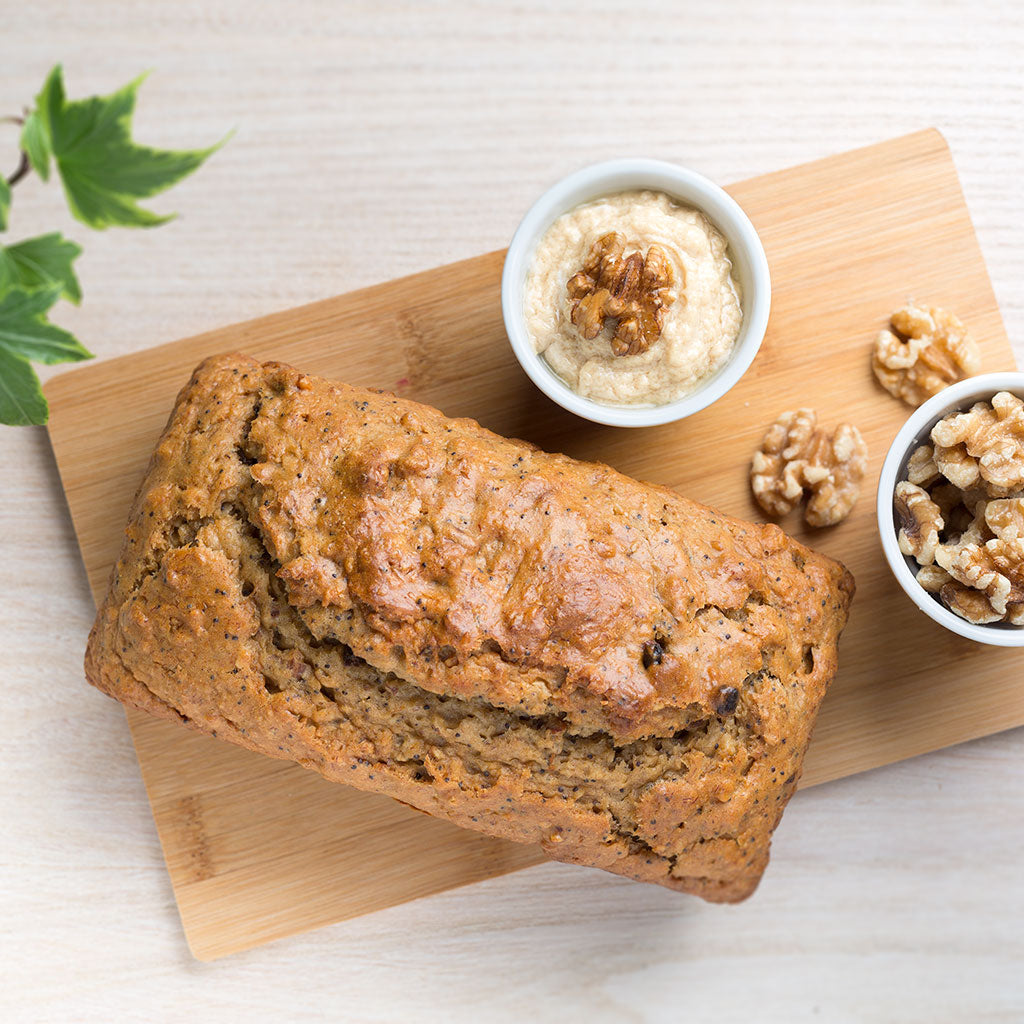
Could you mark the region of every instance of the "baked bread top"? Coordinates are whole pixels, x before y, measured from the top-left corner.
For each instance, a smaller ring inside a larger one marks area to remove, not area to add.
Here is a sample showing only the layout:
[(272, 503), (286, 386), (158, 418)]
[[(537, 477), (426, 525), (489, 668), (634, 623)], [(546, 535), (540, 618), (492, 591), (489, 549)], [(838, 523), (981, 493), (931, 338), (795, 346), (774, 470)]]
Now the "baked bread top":
[(543, 845), (549, 854), (724, 900), (749, 895), (767, 863), (770, 835), (797, 780), (815, 716), (836, 665), (836, 645), (854, 588), (844, 567), (788, 538), (778, 527), (745, 523), (608, 468), (546, 453), (410, 401), (309, 376), (283, 365), (228, 354), (205, 361), (182, 391), (135, 501), (109, 591), (91, 635), (85, 663), (89, 680), (118, 699), (364, 788), (382, 792), (471, 828)]

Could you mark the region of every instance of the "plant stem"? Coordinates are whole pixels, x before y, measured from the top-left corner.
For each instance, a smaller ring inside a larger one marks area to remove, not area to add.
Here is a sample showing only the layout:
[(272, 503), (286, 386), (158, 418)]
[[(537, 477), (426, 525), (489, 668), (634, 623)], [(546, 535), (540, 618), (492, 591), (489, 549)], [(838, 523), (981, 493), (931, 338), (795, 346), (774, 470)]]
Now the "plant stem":
[(21, 151), (19, 164), (11, 176), (7, 178), (7, 182), (8, 186), (13, 186), (24, 177), (30, 171), (30, 164), (26, 151)]
[[(23, 149), (20, 153), (19, 163), (13, 173), (6, 180), (8, 186), (13, 186), (24, 177), (30, 171), (30, 166), (27, 154)], [(0, 124), (11, 124), (19, 126), (23, 126), (25, 122), (25, 116), (10, 115), (0, 117)], [(26, 107), (25, 114), (27, 116), (29, 112)]]

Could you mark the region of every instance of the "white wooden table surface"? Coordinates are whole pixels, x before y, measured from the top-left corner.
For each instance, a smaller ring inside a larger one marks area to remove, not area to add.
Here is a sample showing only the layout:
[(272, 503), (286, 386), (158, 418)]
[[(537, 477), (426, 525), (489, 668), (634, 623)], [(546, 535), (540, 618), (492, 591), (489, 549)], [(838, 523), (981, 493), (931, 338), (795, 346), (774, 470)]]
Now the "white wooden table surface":
[[(502, 246), (541, 187), (584, 162), (637, 152), (681, 161), (724, 183), (936, 124), (949, 139), (1019, 362), (1024, 363), (1024, 76), (1024, 18), (1020, 4), (763, 2), (409, 3), (93, 0), (3, 4), (0, 113), (14, 113), (34, 94), (51, 64), (62, 59), (71, 95), (110, 90), (150, 67), (136, 122), (140, 138), (167, 146), (207, 144), (233, 126), (237, 136), (198, 175), (153, 205), (182, 215), (160, 230), (91, 233), (68, 218), (56, 189), (31, 176), (17, 186), (9, 240), (59, 227), (83, 243), (84, 305), (59, 314), (101, 359)], [(932, 1021), (1024, 1020), (1024, 731), (1011, 732), (796, 795), (777, 835), (771, 866), (756, 897), (736, 908), (714, 907), (587, 870), (548, 865), (204, 965), (190, 959), (120, 707), (85, 686), (80, 659), (93, 610), (44, 430), (0, 428), (2, 610), (0, 760), (0, 1019), (7, 1021), (221, 1020), (472, 1021)], [(15, 134), (0, 126), (0, 158), (13, 170)]]

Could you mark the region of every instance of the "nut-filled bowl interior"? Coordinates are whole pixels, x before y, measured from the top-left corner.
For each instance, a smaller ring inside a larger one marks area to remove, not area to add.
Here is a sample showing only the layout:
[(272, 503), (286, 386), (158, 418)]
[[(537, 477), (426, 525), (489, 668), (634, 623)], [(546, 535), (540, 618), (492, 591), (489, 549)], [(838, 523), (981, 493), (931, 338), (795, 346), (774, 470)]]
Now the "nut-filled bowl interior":
[(908, 467), (915, 452), (929, 441), (933, 427), (949, 415), (969, 411), (977, 402), (990, 402), (994, 395), (1004, 391), (1024, 400), (1024, 372), (1008, 371), (971, 377), (947, 388), (917, 408), (896, 435), (887, 454), (879, 479), (877, 499), (877, 516), (880, 539), (888, 565), (902, 588), (918, 608), (935, 621), (956, 634), (980, 643), (1005, 647), (1024, 647), (1024, 627), (1003, 622), (971, 622), (950, 610), (937, 595), (927, 591), (918, 578), (921, 568), (913, 557), (902, 552), (898, 538), (900, 526), (894, 504), (896, 485), (908, 479)]
[[(516, 230), (505, 259), (502, 282), (502, 307), (505, 326), (513, 351), (526, 373), (542, 392), (565, 409), (592, 421), (617, 426), (648, 426), (670, 422), (696, 413), (724, 395), (742, 376), (756, 356), (766, 331), (770, 305), (770, 275), (765, 251), (752, 224), (738, 204), (719, 186), (690, 170), (667, 162), (641, 159), (621, 159), (586, 167), (558, 182), (538, 199)], [(699, 211), (724, 238), (740, 298), (742, 319), (734, 345), (727, 358), (689, 393), (664, 404), (611, 405), (581, 395), (556, 374), (543, 356), (536, 351), (527, 326), (525, 312), (526, 282), (539, 241), (558, 218), (584, 203), (634, 190), (666, 194), (671, 200)]]

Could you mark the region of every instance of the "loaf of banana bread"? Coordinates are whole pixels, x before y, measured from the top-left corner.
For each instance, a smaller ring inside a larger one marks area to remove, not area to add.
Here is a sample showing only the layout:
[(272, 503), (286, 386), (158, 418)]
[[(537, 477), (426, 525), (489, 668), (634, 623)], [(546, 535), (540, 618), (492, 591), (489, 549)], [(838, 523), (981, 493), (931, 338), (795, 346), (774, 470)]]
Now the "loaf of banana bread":
[(122, 550), (89, 640), (85, 669), (90, 682), (118, 700), (492, 835), (540, 844), (549, 855), (726, 902), (749, 896), (766, 866), (771, 835), (798, 780), (815, 715), (836, 667), (836, 649), (854, 587), (844, 567), (788, 538), (777, 526), (748, 524), (598, 465), (547, 453), (410, 401), (305, 375), (287, 366), (230, 354), (204, 361), (181, 393), (134, 502)]

